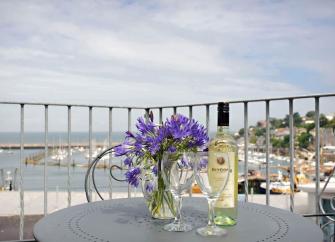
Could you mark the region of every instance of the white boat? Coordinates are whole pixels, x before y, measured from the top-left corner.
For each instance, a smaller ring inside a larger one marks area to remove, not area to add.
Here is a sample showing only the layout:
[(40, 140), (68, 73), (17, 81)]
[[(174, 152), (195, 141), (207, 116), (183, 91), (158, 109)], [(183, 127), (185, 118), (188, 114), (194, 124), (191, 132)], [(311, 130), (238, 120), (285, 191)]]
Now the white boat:
[(335, 162), (326, 162), (322, 165), (325, 166), (330, 167), (334, 167), (335, 163)]
[[(92, 151), (92, 159), (94, 159), (103, 151), (101, 150), (97, 150), (99, 149)], [(104, 156), (100, 159), (103, 160), (108, 160), (109, 158), (109, 154), (108, 154)], [(85, 157), (87, 159), (89, 159), (89, 152), (90, 151), (86, 152)]]
[[(290, 182), (282, 181), (283, 177), (282, 171), (280, 170), (278, 170), (278, 174), (277, 181), (273, 182), (270, 182), (269, 187), (270, 193), (275, 194), (289, 193), (290, 191)], [(266, 191), (266, 182), (262, 182), (259, 187), (265, 191)]]
[(7, 154), (14, 154), (14, 153), (10, 147), (9, 148), (7, 151)]
[(51, 159), (59, 161), (64, 160), (67, 156), (67, 151), (61, 148), (59, 148), (54, 155), (51, 156)]
[[(275, 194), (289, 193), (290, 191), (290, 182), (287, 182), (280, 181), (276, 182), (270, 182), (269, 186), (270, 192), (270, 193)], [(266, 190), (266, 183), (264, 182), (259, 186), (263, 189)]]

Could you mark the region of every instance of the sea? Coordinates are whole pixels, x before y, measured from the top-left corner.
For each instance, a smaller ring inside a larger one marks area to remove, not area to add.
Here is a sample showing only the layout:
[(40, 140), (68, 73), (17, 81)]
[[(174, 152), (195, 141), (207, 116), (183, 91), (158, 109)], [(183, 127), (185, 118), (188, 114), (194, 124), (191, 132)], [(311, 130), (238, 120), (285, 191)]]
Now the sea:
[[(24, 149), (23, 158), (23, 163), (20, 159), (20, 149), (3, 149), (0, 153), (0, 186), (8, 176), (12, 177), (17, 187), (19, 180), (17, 170), (20, 166), (20, 162), (22, 162), (21, 166), (23, 175), (23, 187), (25, 191), (40, 191), (44, 189), (44, 164), (39, 165), (25, 164), (25, 159), (44, 152), (44, 149)], [(84, 191), (84, 179), (88, 167), (80, 167), (80, 164), (88, 164), (88, 157), (87, 159), (88, 150), (81, 151), (73, 150), (71, 163), (79, 164), (79, 166), (70, 166), (70, 185), (72, 191)], [(49, 191), (58, 191), (67, 190), (68, 185), (68, 169), (66, 165), (61, 166), (47, 165), (47, 187)], [(67, 138), (67, 132), (48, 132), (48, 142), (55, 150), (60, 149), (66, 150)], [(109, 169), (96, 169), (95, 176), (97, 186), (102, 191), (108, 191), (109, 177)], [(24, 144), (44, 144), (44, 132), (24, 132)], [(0, 144), (20, 144), (20, 133), (16, 132), (0, 132)], [(87, 132), (71, 132), (71, 143), (89, 144), (89, 136)], [(92, 132), (92, 139), (93, 147), (97, 144), (108, 144), (108, 132)], [(112, 181), (112, 187), (113, 191), (120, 192), (127, 190), (127, 184), (122, 182)], [(124, 137), (124, 132), (113, 132), (112, 137), (113, 143), (123, 142)], [(122, 162), (120, 158), (113, 157), (112, 164), (119, 164)], [(122, 178), (124, 174), (118, 174), (121, 172), (115, 171), (117, 177)], [(51, 154), (48, 158), (48, 163), (52, 163)], [(67, 157), (61, 163), (67, 163)], [(44, 159), (40, 161), (43, 163)]]
[[(43, 154), (44, 149), (25, 149), (23, 155), (22, 161), (20, 161), (20, 150), (16, 149), (5, 149), (0, 152), (0, 187), (9, 176), (12, 178), (17, 187), (19, 179), (17, 172), (21, 163), (23, 178), (23, 189), (26, 191), (42, 191), (44, 188), (44, 164), (33, 165), (24, 163), (25, 159), (38, 154)], [(71, 162), (78, 166), (70, 166), (70, 186), (72, 191), (84, 191), (84, 182), (87, 166), (80, 166), (89, 162), (87, 156), (88, 150), (80, 151), (74, 148)], [(46, 170), (47, 178), (47, 187), (48, 191), (66, 191), (68, 187), (68, 178), (67, 157), (60, 162), (65, 166), (52, 165), (48, 165)], [(67, 132), (48, 132), (48, 143), (57, 150), (65, 147), (67, 143)], [(97, 186), (100, 191), (108, 191), (110, 174), (108, 169), (96, 169), (95, 177)], [(24, 132), (24, 144), (44, 144), (44, 132)], [(16, 132), (0, 132), (0, 144), (18, 144), (20, 139), (20, 133)], [(71, 143), (89, 144), (89, 136), (87, 132), (71, 132)], [(93, 132), (92, 136), (93, 150), (96, 144), (105, 144), (105, 149), (108, 142), (108, 132)], [(128, 188), (127, 183), (112, 180), (112, 188), (113, 192), (126, 192)], [(275, 167), (289, 165), (286, 161), (275, 160), (271, 159), (270, 173), (277, 173), (279, 170)], [(124, 141), (124, 132), (112, 132), (112, 141), (116, 143)], [(265, 176), (265, 165), (249, 164), (248, 168), (254, 170), (258, 170)], [(120, 165), (123, 161), (117, 157), (112, 157), (112, 164)], [(114, 173), (118, 178), (124, 178), (124, 171), (115, 170)], [(239, 161), (239, 174), (244, 173), (244, 163)], [(54, 163), (50, 154), (48, 158), (48, 163)], [(43, 163), (44, 159), (40, 161)]]

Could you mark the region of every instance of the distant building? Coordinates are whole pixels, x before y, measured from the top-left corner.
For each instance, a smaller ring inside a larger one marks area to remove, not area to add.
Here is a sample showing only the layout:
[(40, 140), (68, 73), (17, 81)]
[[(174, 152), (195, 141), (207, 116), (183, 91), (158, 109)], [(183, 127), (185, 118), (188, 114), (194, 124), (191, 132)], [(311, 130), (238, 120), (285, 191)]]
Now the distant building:
[(257, 122), (257, 126), (261, 128), (266, 128), (266, 121), (264, 120), (259, 121)]
[(285, 136), (290, 134), (289, 129), (290, 128), (284, 127), (286, 128), (281, 128), (275, 129), (274, 136), (275, 134), (275, 137), (280, 139), (284, 139)]
[(257, 148), (261, 148), (265, 146), (266, 142), (266, 140), (264, 136), (261, 136), (257, 138), (256, 143)]
[(332, 114), (327, 114), (326, 117), (328, 121), (330, 121), (334, 119), (335, 117), (335, 113), (330, 113)]
[[(335, 137), (334, 130), (331, 128), (320, 128), (320, 145), (321, 147), (326, 146), (334, 146), (335, 144)], [(314, 138), (315, 136), (315, 128), (311, 130), (310, 133)]]
[(320, 143), (321, 147), (326, 146), (335, 146), (335, 137), (334, 132), (332, 128), (320, 128)]
[(335, 162), (335, 146), (324, 146), (323, 148), (322, 146), (321, 153), (321, 158), (322, 162), (329, 162), (331, 161)]
[(304, 124), (314, 124), (314, 120), (312, 119), (306, 119), (304, 122)]

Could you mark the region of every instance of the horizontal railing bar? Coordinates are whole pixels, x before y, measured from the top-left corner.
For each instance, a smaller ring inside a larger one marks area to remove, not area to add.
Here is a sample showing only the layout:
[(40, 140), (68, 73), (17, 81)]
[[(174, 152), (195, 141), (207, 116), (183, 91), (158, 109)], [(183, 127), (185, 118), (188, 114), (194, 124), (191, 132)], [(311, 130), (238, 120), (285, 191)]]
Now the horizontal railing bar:
[[(257, 102), (276, 101), (294, 99), (303, 99), (319, 97), (335, 97), (335, 93), (327, 93), (325, 94), (314, 94), (306, 95), (290, 96), (280, 97), (270, 98), (252, 99), (248, 99), (228, 100), (223, 101), (231, 104), (235, 104), (249, 102)], [(178, 105), (158, 106), (149, 107), (150, 109), (167, 108), (172, 108), (177, 107), (179, 108), (193, 106), (202, 106), (213, 105), (217, 105), (218, 102), (211, 102), (207, 103), (202, 103), (192, 104)]]
[(123, 109), (129, 109), (127, 108), (136, 109), (145, 109), (148, 107), (130, 106), (115, 106), (101, 105), (97, 105), (89, 104), (91, 105), (85, 104), (75, 104), (57, 103), (52, 103), (26, 102), (16, 102), (4, 101), (0, 101), (0, 104), (14, 104), (21, 105), (21, 104), (25, 105), (44, 106), (46, 105), (51, 106), (60, 106), (65, 107), (69, 106), (74, 107), (86, 107), (100, 108), (104, 108)]
[[(176, 105), (160, 106), (148, 106), (144, 107), (136, 106), (117, 106), (103, 105), (75, 104), (55, 103), (21, 102), (0, 101), (0, 104), (15, 104), (22, 105), (20, 104), (29, 105), (40, 105), (45, 106), (43, 105), (56, 106), (63, 106), (82, 107), (105, 108), (106, 108), (129, 109), (127, 108), (136, 109), (148, 109), (171, 108), (175, 108), (173, 107), (179, 108), (193, 106), (217, 105), (218, 102), (199, 103), (195, 104)], [(255, 102), (276, 101), (294, 99), (303, 99), (320, 97), (335, 97), (335, 93), (326, 93), (324, 94), (318, 94), (300, 95), (294, 96), (276, 97), (272, 98), (250, 99), (227, 100), (225, 102), (232, 104), (235, 104), (249, 102)]]

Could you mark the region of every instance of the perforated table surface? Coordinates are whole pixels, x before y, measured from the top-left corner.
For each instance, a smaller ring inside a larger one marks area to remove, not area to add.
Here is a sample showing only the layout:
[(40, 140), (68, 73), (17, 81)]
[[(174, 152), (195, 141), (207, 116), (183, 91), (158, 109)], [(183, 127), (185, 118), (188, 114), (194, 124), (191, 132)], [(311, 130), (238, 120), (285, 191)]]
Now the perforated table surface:
[[(257, 204), (249, 203), (239, 203), (238, 214), (238, 222), (236, 226), (227, 228), (228, 233), (225, 237), (211, 238), (205, 238), (197, 235), (195, 229), (189, 232), (168, 232), (163, 230), (162, 226), (170, 221), (152, 219), (149, 214), (143, 198), (133, 198), (131, 199), (119, 199), (95, 202), (75, 206), (58, 211), (43, 218), (35, 225), (34, 230), (35, 240), (43, 242), (64, 242), (83, 241), (112, 242), (151, 242), (155, 241), (164, 242), (176, 242), (180, 241), (191, 242), (209, 241), (214, 242), (218, 241), (241, 242), (322, 242), (322, 232), (317, 225), (310, 220), (284, 210)], [(194, 228), (204, 226), (207, 222), (207, 201), (203, 198), (185, 198), (183, 201), (183, 215), (185, 220), (193, 225)]]

